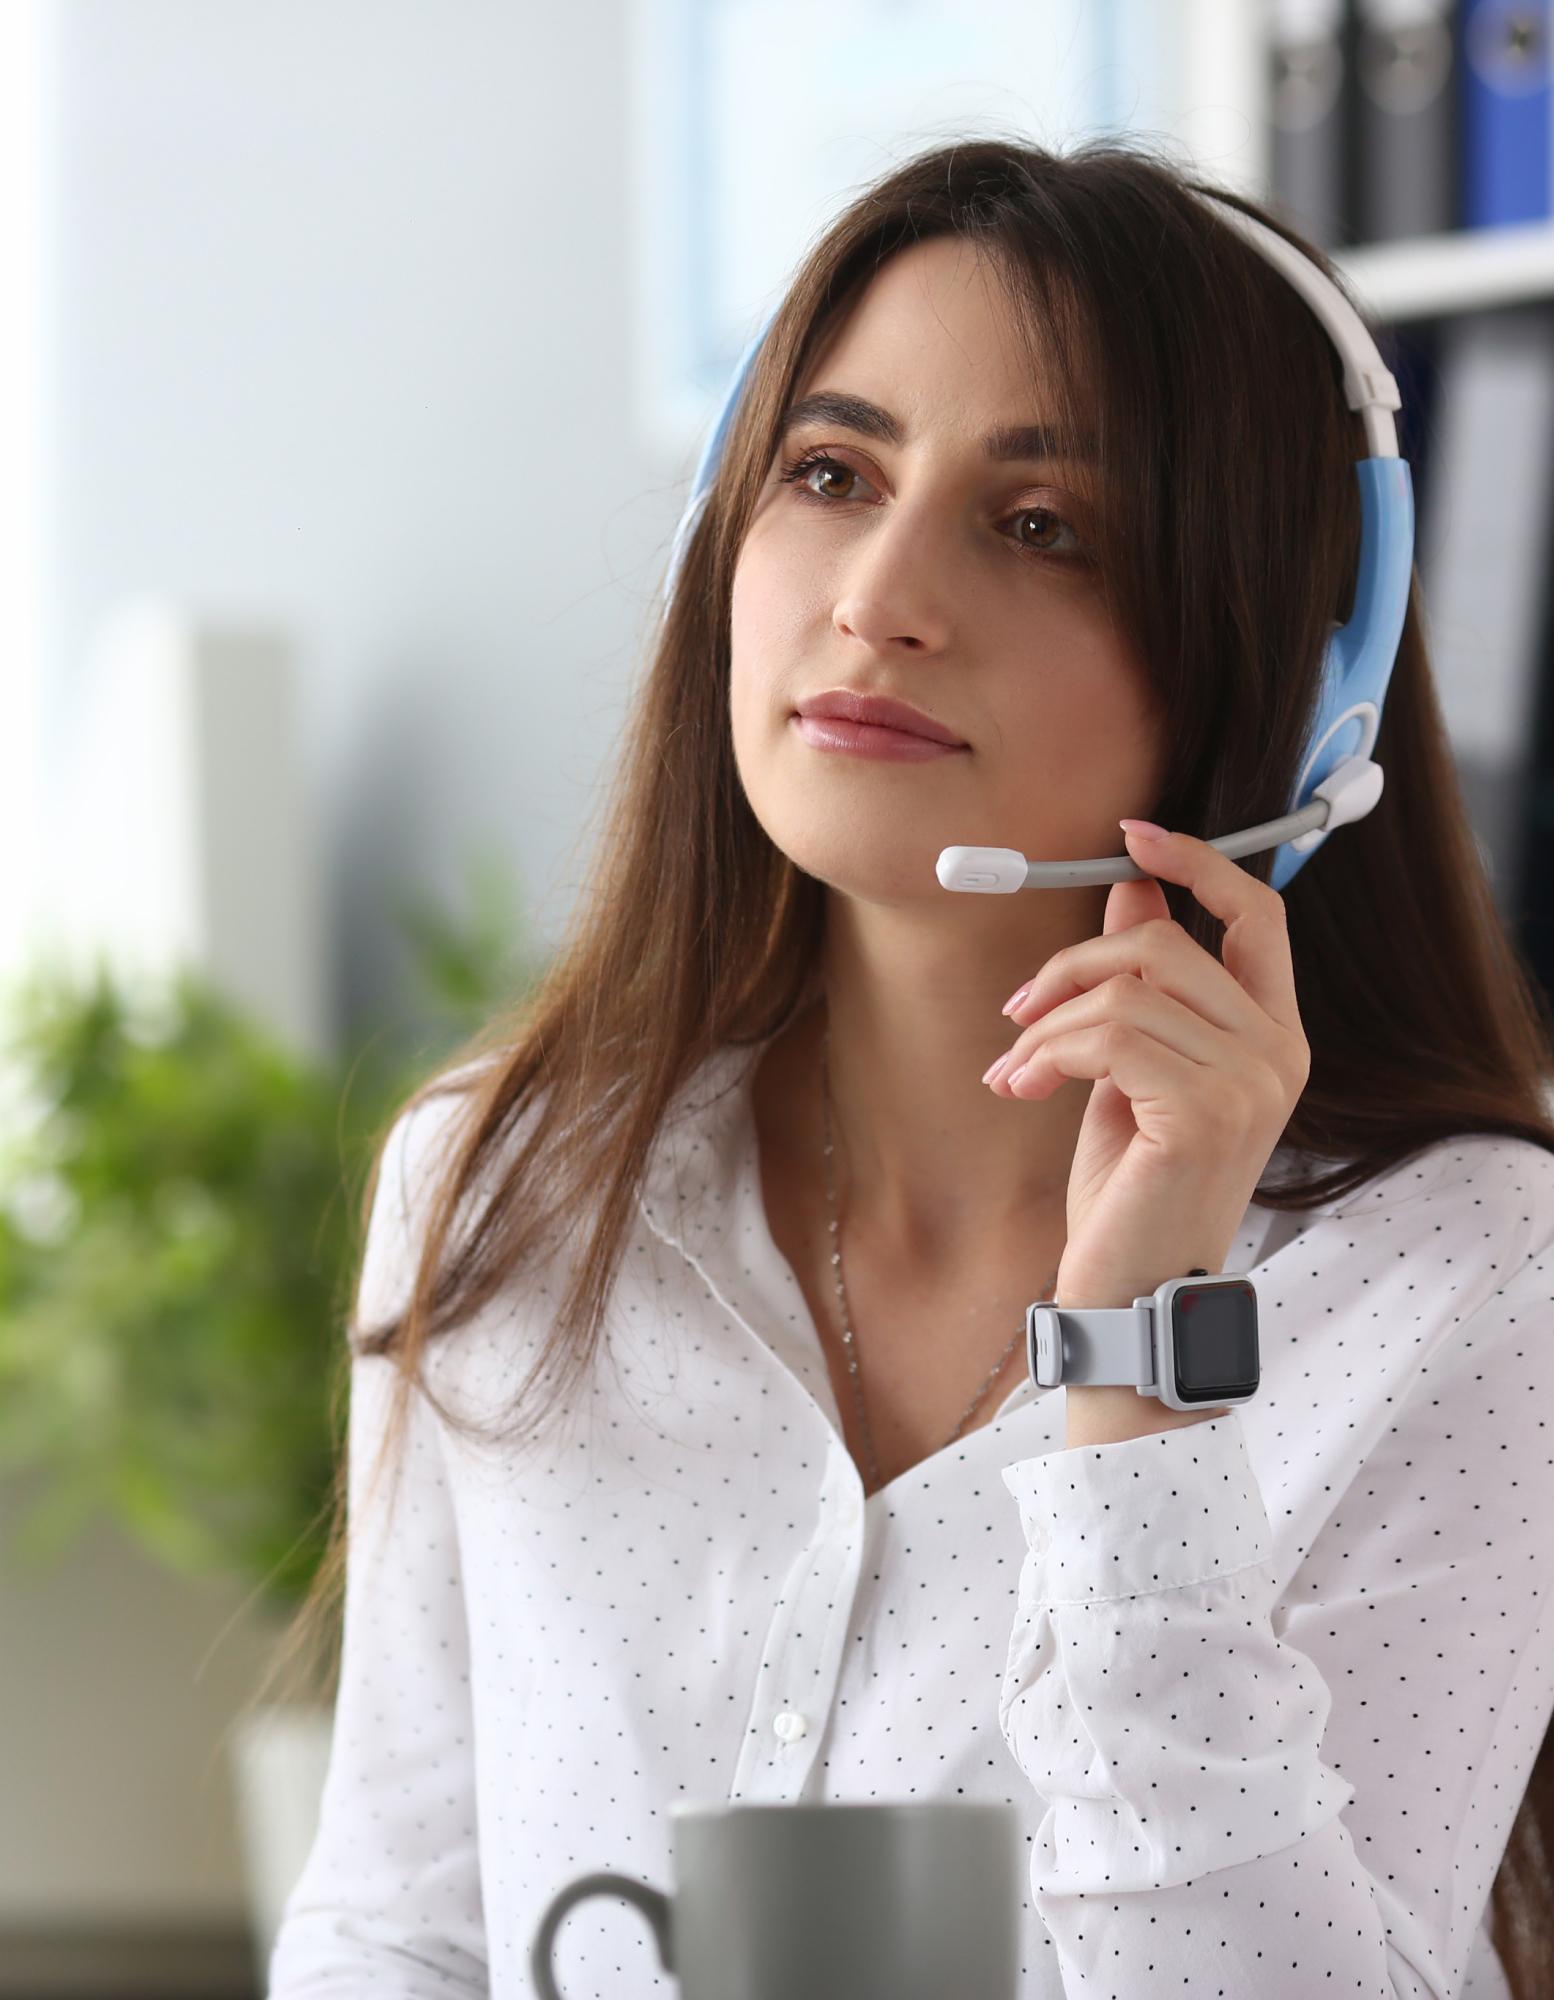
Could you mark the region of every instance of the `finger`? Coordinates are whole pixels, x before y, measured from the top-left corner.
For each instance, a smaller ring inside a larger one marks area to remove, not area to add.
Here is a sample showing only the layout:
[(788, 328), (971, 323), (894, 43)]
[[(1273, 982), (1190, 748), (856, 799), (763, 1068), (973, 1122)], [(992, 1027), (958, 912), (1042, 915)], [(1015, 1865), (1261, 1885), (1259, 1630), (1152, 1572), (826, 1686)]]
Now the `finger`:
[(1183, 1004), (1220, 1029), (1251, 1039), (1260, 1046), (1282, 1032), (1237, 982), (1225, 966), (1191, 938), (1181, 926), (1169, 918), (1078, 942), (1054, 955), (1034, 979), (1024, 999), (1008, 1013), (1015, 1026), (1029, 1026), (1124, 974)]
[(1057, 1037), (1114, 1021), (1154, 1037), (1158, 1042), (1201, 1065), (1229, 1069), (1246, 1059), (1246, 1035), (1216, 1027), (1204, 1014), (1162, 990), (1124, 973), (1048, 1011), (1014, 1040), (1000, 1075), (989, 1086), (995, 1089), (1043, 1046)]
[(1224, 965), (1241, 988), (1286, 1032), (1301, 1033), (1301, 1028), (1283, 897), (1268, 884), (1254, 879), (1240, 863), (1204, 841), (1184, 833), (1171, 833), (1155, 841), (1130, 833), (1125, 834), (1129, 856), (1153, 876), (1179, 884), (1226, 926), (1222, 949)]
[(1254, 1096), (1242, 1087), (1228, 1087), (1221, 1073), (1182, 1054), (1142, 1032), (1108, 1023), (1070, 1032), (1039, 1049), (1010, 1091), (1018, 1099), (1044, 1097), (1070, 1079), (1108, 1080), (1127, 1097), (1140, 1131), (1156, 1136), (1181, 1127), (1184, 1136), (1201, 1136), (1204, 1131), (1237, 1132), (1258, 1112)]
[[(1021, 1002), (1007, 1011), (1014, 1022), (1027, 1025), (1048, 1010), (1120, 972), (1133, 971), (1149, 979), (1226, 1030), (1257, 1037), (1271, 1025), (1280, 1035), (1301, 1034), (1282, 900), (1271, 890), (1272, 904), (1263, 908), (1277, 912), (1278, 936), (1264, 942), (1265, 953), (1283, 962), (1282, 991), (1287, 991), (1294, 1024), (1265, 1007), (1258, 995), (1266, 983), (1237, 976), (1248, 954), (1248, 924), (1233, 936), (1227, 931), (1225, 963), (1199, 945), (1165, 912), (1163, 892), (1152, 882), (1153, 893), (1160, 898), (1160, 922), (1145, 921), (1125, 930), (1112, 923), (1113, 905), (1109, 899), (1107, 931), (1102, 937), (1085, 940), (1054, 955), (1033, 978)], [(1194, 843), (1233, 871), (1252, 890), (1265, 889), (1206, 843)], [(1114, 884), (1112, 897), (1140, 885)]]
[(1115, 883), (1110, 886), (1104, 913), (1103, 932), (1107, 934), (1119, 933), (1144, 925), (1156, 918), (1170, 919), (1170, 905), (1159, 882), (1147, 874)]

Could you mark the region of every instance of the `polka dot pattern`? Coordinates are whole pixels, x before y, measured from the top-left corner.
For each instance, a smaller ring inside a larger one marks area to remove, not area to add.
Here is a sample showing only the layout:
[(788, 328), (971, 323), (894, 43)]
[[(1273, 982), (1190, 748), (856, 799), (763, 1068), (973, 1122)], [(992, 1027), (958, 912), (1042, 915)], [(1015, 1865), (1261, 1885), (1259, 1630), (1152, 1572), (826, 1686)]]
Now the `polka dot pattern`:
[[(1252, 1203), (1226, 1269), (1246, 1271), (1259, 1292), (1260, 1394), (1211, 1422), (1099, 1447), (1064, 1448), (1063, 1392), (1021, 1381), (993, 1417), (865, 1499), (804, 1295), (765, 1223), (749, 1079), (759, 1048), (724, 1049), (699, 1072), (663, 1121), (610, 1307), (607, 1356), (559, 1435), (495, 1451), (459, 1439), (420, 1398), (396, 1502), (367, 1508), (349, 1572), (341, 1687), (319, 1828), (271, 1958), (271, 1996), (529, 1994), (528, 1947), (548, 1901), (573, 1876), (606, 1868), (672, 1887), (671, 1806), (684, 1801), (1011, 1801), (1022, 1826), (1021, 2000), (1158, 1994), (1502, 2000), (1507, 1990), (1484, 1927), (1486, 1900), (1554, 1702), (1548, 1629), (1554, 1517), (1554, 1159), (1527, 1142), (1472, 1137), (1441, 1145), (1343, 1200), (1288, 1217)], [(495, 1421), (544, 1335), (563, 1275), (543, 1269), (437, 1346), (436, 1388), (469, 1415)], [(562, 1923), (554, 1963), (568, 1996), (674, 1995), (642, 1918), (625, 1904), (590, 1898)], [(366, 1251), (363, 1316), (406, 1281), (418, 1164), (436, 1157), (435, 1099), (395, 1128)], [(350, 1419), (352, 1513), (386, 1409), (389, 1363), (357, 1359)]]

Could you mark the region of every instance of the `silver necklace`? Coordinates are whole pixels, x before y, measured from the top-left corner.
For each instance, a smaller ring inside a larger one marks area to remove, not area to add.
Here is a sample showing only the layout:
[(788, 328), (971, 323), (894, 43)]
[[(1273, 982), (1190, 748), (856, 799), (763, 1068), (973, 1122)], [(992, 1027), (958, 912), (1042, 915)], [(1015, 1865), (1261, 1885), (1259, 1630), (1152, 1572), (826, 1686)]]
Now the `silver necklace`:
[[(873, 1440), (864, 1405), (853, 1330), (846, 1298), (832, 1161), (833, 1149), (829, 1071), (829, 1021), (823, 1031), (821, 1050), (822, 1097), (825, 1135), (824, 1146), (829, 1214), (829, 1226), (832, 1242), (830, 1257), (834, 1275), (842, 1333), (859, 1426), (868, 1460), (868, 1472), (874, 1491), (882, 1485)], [(1026, 1333), (1023, 1321), (946, 1441), (946, 1447), (956, 1439), (987, 1394), (1010, 1355)], [(1055, 1269), (1040, 1297), (1051, 1298), (1058, 1273)]]

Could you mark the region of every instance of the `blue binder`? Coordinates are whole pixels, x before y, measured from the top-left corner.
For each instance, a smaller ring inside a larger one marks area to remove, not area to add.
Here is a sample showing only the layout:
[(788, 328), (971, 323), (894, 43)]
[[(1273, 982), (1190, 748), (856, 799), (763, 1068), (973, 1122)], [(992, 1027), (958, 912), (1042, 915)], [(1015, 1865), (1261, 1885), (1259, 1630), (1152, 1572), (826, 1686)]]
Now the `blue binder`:
[(1550, 216), (1551, 31), (1554, 27), (1554, 0), (1463, 0), (1461, 23), (1463, 226), (1468, 229), (1544, 220)]

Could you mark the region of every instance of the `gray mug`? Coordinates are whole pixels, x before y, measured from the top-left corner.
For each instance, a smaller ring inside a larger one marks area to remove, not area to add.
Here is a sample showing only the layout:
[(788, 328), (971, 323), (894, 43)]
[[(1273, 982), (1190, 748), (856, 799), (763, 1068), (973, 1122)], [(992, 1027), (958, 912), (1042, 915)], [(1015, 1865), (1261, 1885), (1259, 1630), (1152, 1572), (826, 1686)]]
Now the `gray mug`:
[(558, 1926), (573, 1904), (596, 1893), (617, 1896), (641, 1910), (654, 1930), (661, 1965), (677, 1979), (682, 2000), (942, 2000), (946, 1994), (975, 1994), (979, 2000), (1016, 2000), (1022, 1838), (1013, 1805), (962, 1801), (761, 1804), (681, 1801), (670, 1806), (673, 1896), (626, 1874), (596, 1871), (563, 1886), (547, 1907), (531, 1946), (531, 1974), (541, 2000), (565, 2000), (552, 1975), (552, 1953)]

